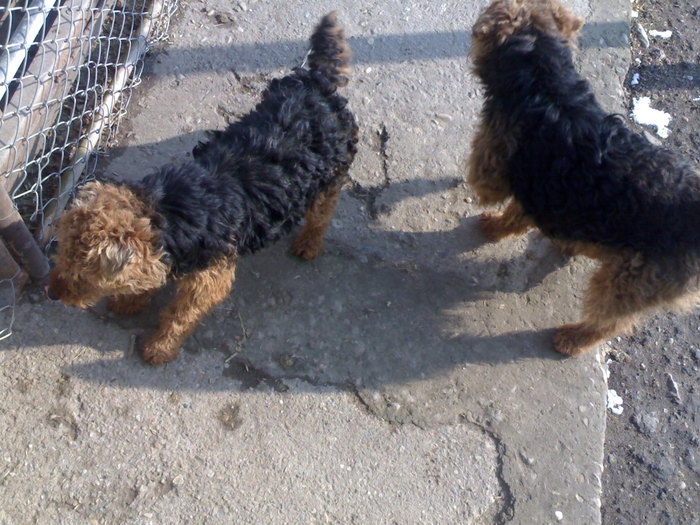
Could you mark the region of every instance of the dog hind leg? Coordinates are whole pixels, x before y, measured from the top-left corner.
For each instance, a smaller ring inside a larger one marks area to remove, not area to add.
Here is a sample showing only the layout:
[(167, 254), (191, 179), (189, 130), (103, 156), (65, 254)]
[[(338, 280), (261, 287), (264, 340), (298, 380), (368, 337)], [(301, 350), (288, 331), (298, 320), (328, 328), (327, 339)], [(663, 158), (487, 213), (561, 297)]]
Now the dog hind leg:
[(584, 303), (584, 320), (578, 323), (561, 326), (555, 335), (554, 346), (558, 352), (568, 355), (577, 355), (583, 353), (592, 347), (615, 336), (631, 331), (639, 319), (646, 311), (664, 304), (671, 304), (682, 295), (682, 286), (661, 277), (663, 274), (654, 263), (644, 263), (633, 256), (618, 256), (604, 260), (602, 265), (590, 280)]
[(324, 234), (330, 222), (340, 196), (340, 184), (336, 183), (318, 196), (306, 213), (304, 225), (302, 229), (292, 243), (291, 252), (300, 258), (306, 260), (310, 260), (319, 256), (323, 248), (323, 240)]

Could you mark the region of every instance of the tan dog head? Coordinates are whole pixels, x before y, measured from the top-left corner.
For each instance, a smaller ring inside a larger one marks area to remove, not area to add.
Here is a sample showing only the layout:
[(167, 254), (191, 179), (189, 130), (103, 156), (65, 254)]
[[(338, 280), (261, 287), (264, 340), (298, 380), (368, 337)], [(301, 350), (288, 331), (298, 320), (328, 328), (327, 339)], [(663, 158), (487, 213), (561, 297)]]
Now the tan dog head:
[(557, 0), (494, 0), (482, 13), (472, 28), (472, 56), (476, 62), (495, 47), (501, 45), (510, 36), (519, 31), (534, 28), (551, 35), (560, 35), (574, 46), (574, 41), (584, 22), (581, 18), (574, 15), (572, 11)]
[(162, 286), (167, 278), (168, 266), (161, 260), (163, 253), (157, 246), (157, 234), (153, 228), (144, 203), (127, 187), (94, 182), (85, 185), (78, 194), (72, 206), (60, 219), (57, 232), (58, 252), (55, 257), (56, 265), (50, 274), (47, 292), (50, 298), (60, 300), (65, 304), (84, 308), (92, 305), (105, 296), (139, 293)]

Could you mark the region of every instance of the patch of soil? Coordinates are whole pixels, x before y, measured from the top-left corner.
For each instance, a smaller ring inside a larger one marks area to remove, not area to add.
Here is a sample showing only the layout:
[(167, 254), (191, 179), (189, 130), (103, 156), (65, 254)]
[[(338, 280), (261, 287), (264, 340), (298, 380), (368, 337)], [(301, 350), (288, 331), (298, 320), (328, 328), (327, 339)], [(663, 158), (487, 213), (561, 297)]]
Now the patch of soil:
[[(700, 524), (700, 386), (700, 315), (697, 311), (688, 315), (659, 315), (648, 321), (633, 336), (618, 338), (612, 342), (609, 388), (614, 389), (624, 400), (624, 412), (619, 416), (608, 413), (605, 468), (603, 476), (603, 523), (612, 525), (665, 524)], [(639, 16), (632, 20), (632, 61), (627, 80), (627, 93), (630, 110), (633, 97), (650, 96), (652, 107), (667, 112), (672, 116), (670, 137), (659, 142), (700, 165), (700, 100), (693, 100), (700, 97), (700, 3), (696, 0), (637, 0), (633, 5)], [(642, 25), (647, 34), (652, 30), (673, 32), (669, 39), (648, 36), (649, 46), (645, 47), (636, 24)], [(634, 74), (639, 74), (639, 84), (631, 85)], [(654, 129), (646, 129), (654, 136)]]
[[(632, 5), (639, 15), (632, 19), (632, 62), (628, 76), (627, 91), (630, 110), (632, 106), (632, 99), (643, 96), (650, 97), (652, 107), (667, 112), (672, 116), (670, 137), (662, 141), (664, 145), (700, 164), (700, 2), (696, 0), (638, 0)], [(672, 36), (668, 39), (648, 36), (649, 47), (644, 47), (637, 26), (641, 26), (647, 34), (652, 30), (661, 31), (672, 30)], [(632, 86), (632, 78), (635, 73), (639, 75), (639, 83)]]

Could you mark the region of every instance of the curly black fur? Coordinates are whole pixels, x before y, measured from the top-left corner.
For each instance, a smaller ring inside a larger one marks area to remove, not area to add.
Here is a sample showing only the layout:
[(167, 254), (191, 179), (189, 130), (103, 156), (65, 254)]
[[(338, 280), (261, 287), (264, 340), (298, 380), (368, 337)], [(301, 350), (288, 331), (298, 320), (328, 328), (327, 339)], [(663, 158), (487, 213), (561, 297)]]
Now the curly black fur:
[[(332, 185), (341, 183), (355, 155), (358, 129), (352, 114), (346, 107), (348, 100), (336, 94), (335, 76), (326, 74), (333, 68), (322, 70), (297, 69), (288, 76), (272, 81), (254, 110), (224, 130), (209, 132), (209, 141), (198, 144), (193, 151), (194, 162), (162, 168), (134, 186), (152, 204), (165, 251), (171, 256), (174, 274), (182, 274), (207, 267), (217, 256), (252, 253), (285, 234), (302, 219), (306, 210), (320, 192)], [(314, 41), (323, 43), (322, 34), (317, 31)], [(327, 43), (325, 48), (338, 49)]]
[(700, 179), (691, 165), (665, 149), (650, 144), (645, 138), (628, 130), (618, 116), (608, 114), (597, 103), (589, 85), (575, 70), (571, 50), (563, 39), (529, 28), (512, 36), (477, 63), (474, 68), (486, 87), (485, 119), (498, 118), (507, 122), (516, 140), (513, 152), (507, 162), (508, 180), (515, 198), (545, 235), (569, 241), (588, 241), (616, 248), (629, 248), (655, 258), (700, 251)]

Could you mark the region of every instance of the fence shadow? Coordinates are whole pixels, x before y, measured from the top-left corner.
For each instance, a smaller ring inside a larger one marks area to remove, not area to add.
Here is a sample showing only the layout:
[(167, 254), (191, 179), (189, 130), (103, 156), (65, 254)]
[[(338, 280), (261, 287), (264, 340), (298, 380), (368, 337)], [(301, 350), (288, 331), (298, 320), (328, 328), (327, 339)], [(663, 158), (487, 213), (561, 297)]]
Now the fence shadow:
[[(154, 59), (158, 62), (158, 54), (165, 55), (180, 65), (178, 71), (164, 72), (159, 70), (159, 74), (194, 74), (204, 72), (222, 72), (234, 70), (240, 73), (258, 73), (281, 67), (292, 67), (301, 64), (308, 47), (308, 40), (280, 40), (280, 41), (180, 49), (164, 49), (156, 53)], [(353, 52), (353, 63), (359, 65), (400, 63), (412, 61), (430, 61), (459, 58), (467, 59), (470, 47), (470, 30), (377, 35), (369, 37), (349, 36), (348, 42)], [(579, 41), (579, 49), (610, 48), (628, 48), (629, 24), (622, 22), (591, 23), (584, 26)], [(142, 76), (147, 77), (153, 74), (153, 66), (148, 60)], [(223, 61), (211, 57), (230, 57)]]

